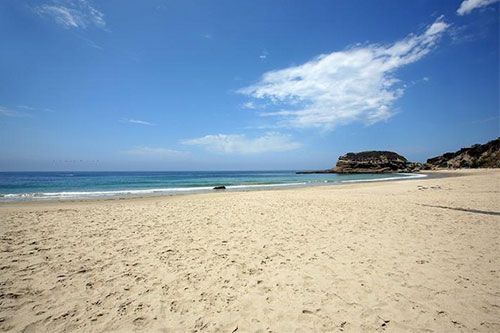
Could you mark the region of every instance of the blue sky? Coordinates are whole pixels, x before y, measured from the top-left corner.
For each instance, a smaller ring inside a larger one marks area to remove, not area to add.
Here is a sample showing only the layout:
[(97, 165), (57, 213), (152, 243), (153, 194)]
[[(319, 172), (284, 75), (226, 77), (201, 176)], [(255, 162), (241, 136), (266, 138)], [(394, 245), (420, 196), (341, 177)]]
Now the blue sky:
[(499, 2), (495, 0), (335, 1), (191, 1), (55, 0), (33, 1), (3, 0), (0, 6), (0, 171), (31, 170), (207, 170), (312, 169), (332, 167), (339, 155), (350, 151), (373, 150), (394, 150), (413, 160), (421, 161), (447, 151), (493, 139), (499, 135)]

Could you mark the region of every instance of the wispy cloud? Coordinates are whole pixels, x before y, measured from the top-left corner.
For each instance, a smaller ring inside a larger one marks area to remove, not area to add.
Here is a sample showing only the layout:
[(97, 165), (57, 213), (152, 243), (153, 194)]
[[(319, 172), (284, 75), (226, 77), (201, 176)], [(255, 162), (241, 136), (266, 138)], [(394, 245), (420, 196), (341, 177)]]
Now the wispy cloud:
[(245, 109), (249, 109), (251, 110), (256, 109), (256, 106), (254, 102), (252, 101), (247, 101), (249, 102), (245, 102), (241, 107)]
[(22, 112), (11, 108), (3, 107), (5, 106), (0, 106), (0, 116), (7, 117), (25, 117), (29, 115), (24, 112)]
[(34, 112), (45, 112), (54, 113), (55, 111), (49, 108), (45, 108), (37, 107), (26, 105), (19, 105), (15, 106), (15, 109), (18, 110), (20, 109), (31, 113)]
[(261, 54), (259, 55), (259, 59), (264, 60), (266, 59), (269, 54), (266, 50), (263, 50)]
[(83, 36), (76, 34), (75, 35), (75, 36), (85, 42), (88, 46), (93, 48), (96, 49), (101, 50), (104, 48), (92, 40)]
[(154, 126), (154, 124), (150, 122), (142, 120), (132, 119), (122, 119), (122, 122), (130, 123), (135, 124), (150, 126)]
[(66, 28), (80, 28), (85, 29), (91, 26), (103, 29), (105, 28), (106, 24), (103, 13), (92, 6), (89, 0), (53, 0), (49, 3), (34, 7), (34, 12), (38, 15), (51, 18), (58, 24)]
[(461, 16), (468, 14), (474, 10), (480, 8), (499, 2), (500, 0), (464, 0), (461, 4), (459, 8), (457, 10), (457, 14)]
[(27, 105), (17, 105), (17, 108), (23, 109), (31, 111), (35, 110), (35, 108)]
[(138, 147), (134, 147), (123, 152), (127, 154), (144, 157), (159, 158), (178, 158), (185, 157), (190, 154), (188, 152), (180, 151), (172, 149), (157, 147), (140, 146)]
[(418, 35), (411, 34), (405, 38), (389, 45), (372, 44), (350, 48), (345, 50), (321, 55), (301, 65), (268, 72), (255, 84), (237, 91), (252, 98), (263, 100), (279, 108), (278, 111), (262, 113), (260, 115), (279, 117), (278, 123), (283, 126), (304, 128), (309, 127), (331, 129), (338, 125), (358, 121), (370, 124), (390, 118), (395, 113), (391, 110), (393, 103), (404, 94), (404, 86), (394, 75), (395, 71), (422, 58), (430, 52), (449, 25), (440, 17), (423, 32)]
[(300, 148), (302, 145), (292, 140), (292, 138), (288, 135), (275, 132), (269, 132), (259, 137), (248, 138), (244, 135), (236, 134), (222, 134), (208, 135), (198, 138), (185, 140), (181, 143), (188, 145), (194, 145), (203, 147), (210, 151), (230, 154), (234, 153), (239, 154), (252, 154), (272, 152), (281, 152), (293, 150)]
[(487, 123), (493, 121), (498, 121), (500, 117), (497, 115), (498, 116), (494, 116), (480, 119), (469, 122), (472, 124), (480, 124)]

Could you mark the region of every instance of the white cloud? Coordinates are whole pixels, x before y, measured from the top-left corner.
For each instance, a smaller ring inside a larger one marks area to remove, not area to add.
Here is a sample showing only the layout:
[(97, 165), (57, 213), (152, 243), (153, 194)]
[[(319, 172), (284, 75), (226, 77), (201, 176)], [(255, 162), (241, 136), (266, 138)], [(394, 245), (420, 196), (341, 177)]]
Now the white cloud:
[(277, 111), (264, 113), (260, 115), (280, 117), (279, 125), (290, 127), (312, 127), (326, 129), (331, 129), (337, 125), (358, 121), (370, 124), (390, 118), (393, 114), (392, 104), (403, 95), (404, 87), (394, 75), (395, 71), (420, 59), (430, 52), (449, 25), (440, 17), (420, 35), (411, 34), (405, 38), (389, 45), (372, 44), (363, 46), (358, 46), (344, 50), (321, 55), (301, 65), (265, 73), (257, 83), (237, 91), (253, 98), (270, 102), (281, 109)]
[(165, 148), (157, 147), (138, 146), (140, 147), (135, 147), (125, 151), (126, 154), (144, 157), (168, 158), (178, 158), (187, 156), (189, 154), (186, 152)]
[(293, 141), (289, 135), (273, 132), (267, 132), (263, 136), (252, 138), (248, 138), (244, 135), (232, 134), (225, 134), (207, 135), (203, 137), (183, 141), (184, 144), (189, 145), (196, 145), (204, 147), (211, 151), (222, 153), (251, 154), (273, 152), (279, 152), (288, 151), (300, 148), (301, 144)]
[(58, 24), (66, 28), (82, 28), (84, 29), (90, 26), (94, 26), (98, 28), (105, 28), (106, 24), (103, 13), (93, 7), (88, 0), (54, 0), (49, 4), (40, 5), (34, 8), (35, 13), (41, 16), (46, 16), (51, 18)]
[(132, 119), (125, 119), (122, 121), (129, 123), (142, 125), (153, 126), (154, 124), (150, 122), (142, 120)]
[(464, 0), (461, 4), (457, 11), (457, 14), (462, 16), (468, 14), (475, 9), (481, 8), (500, 1), (500, 0)]
[(261, 60), (265, 60), (269, 54), (266, 50), (263, 50), (261, 54), (260, 53), (259, 57)]
[(252, 101), (247, 101), (249, 102), (245, 102), (242, 106), (242, 108), (247, 109), (256, 109), (256, 106), (254, 102)]

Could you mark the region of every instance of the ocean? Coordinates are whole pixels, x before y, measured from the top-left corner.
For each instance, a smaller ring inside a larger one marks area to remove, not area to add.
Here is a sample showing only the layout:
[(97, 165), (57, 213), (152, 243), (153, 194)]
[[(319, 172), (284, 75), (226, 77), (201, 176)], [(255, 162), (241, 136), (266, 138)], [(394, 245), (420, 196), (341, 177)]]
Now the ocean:
[(308, 186), (326, 184), (337, 184), (353, 182), (389, 180), (414, 178), (424, 176), (415, 174), (354, 174), (350, 175), (328, 174), (296, 174), (296, 171), (196, 171), (194, 172), (0, 172), (0, 202), (11, 201), (23, 201), (57, 199), (78, 199), (156, 195), (168, 195), (185, 193), (215, 191), (212, 187), (219, 186), (225, 186), (228, 191), (240, 190), (261, 189), (279, 187)]

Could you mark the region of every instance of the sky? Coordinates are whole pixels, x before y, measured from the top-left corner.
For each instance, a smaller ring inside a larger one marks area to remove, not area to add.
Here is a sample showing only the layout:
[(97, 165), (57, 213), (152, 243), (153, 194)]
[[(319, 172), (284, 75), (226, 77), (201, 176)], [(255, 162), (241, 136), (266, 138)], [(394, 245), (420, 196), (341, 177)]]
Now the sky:
[(340, 155), (363, 150), (393, 150), (413, 161), (419, 161), (477, 143), (484, 143), (499, 136), (499, 0), (381, 0), (319, 1), (249, 0), (233, 1), (105, 0), (2, 0), (0, 6), (0, 171), (239, 170), (278, 170), (323, 169), (333, 166)]

